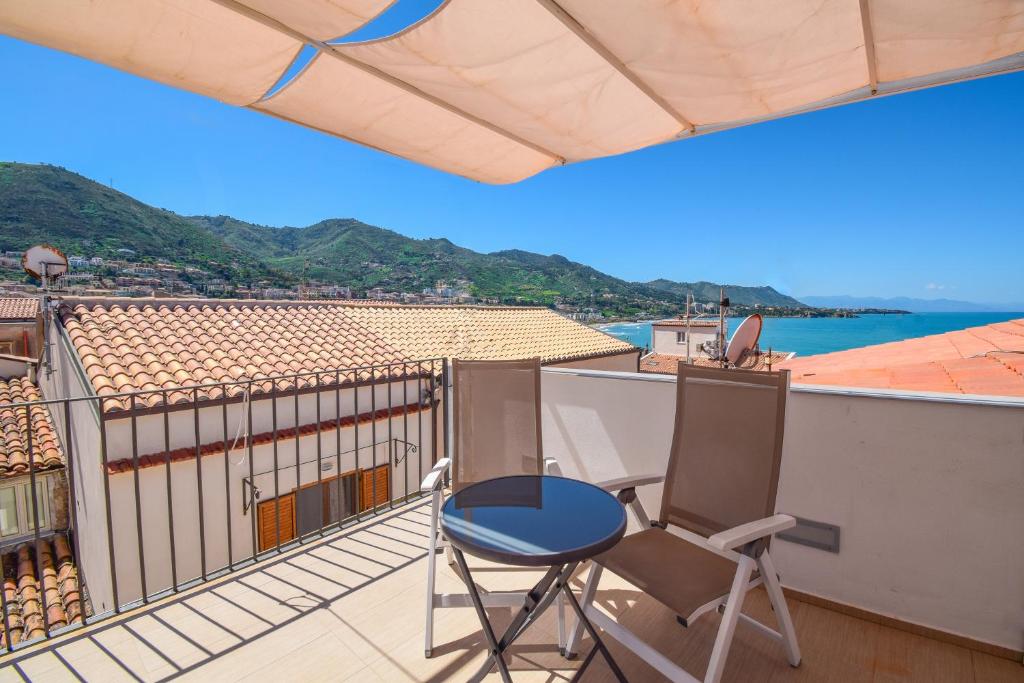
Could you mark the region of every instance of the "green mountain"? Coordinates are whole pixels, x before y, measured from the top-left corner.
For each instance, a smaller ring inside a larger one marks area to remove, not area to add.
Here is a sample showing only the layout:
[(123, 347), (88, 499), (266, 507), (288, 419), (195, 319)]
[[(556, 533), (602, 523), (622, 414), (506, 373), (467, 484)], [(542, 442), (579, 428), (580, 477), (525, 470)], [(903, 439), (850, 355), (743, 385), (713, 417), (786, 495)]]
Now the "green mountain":
[(273, 269), (245, 252), (230, 248), (219, 238), (178, 214), (149, 206), (123, 193), (56, 166), (0, 162), (0, 250), (21, 250), (38, 243), (53, 244), (69, 255), (84, 254), (111, 259), (125, 257), (118, 249), (131, 249), (139, 261), (169, 260), (178, 264), (196, 267), (231, 281), (242, 282), (291, 280), (287, 274)]
[[(782, 294), (770, 286), (751, 287), (732, 285), (724, 285), (727, 295), (733, 305), (753, 306), (757, 305), (788, 308), (801, 308), (807, 306), (792, 297)], [(705, 281), (691, 282), (677, 282), (664, 279), (658, 279), (645, 283), (649, 286), (657, 290), (685, 297), (688, 292), (692, 294), (697, 302), (718, 302), (722, 285)]]
[[(116, 258), (120, 249), (132, 249), (140, 260), (161, 260), (199, 267), (237, 285), (260, 281), (273, 286), (287, 287), (302, 281), (315, 281), (350, 286), (358, 295), (377, 286), (389, 291), (418, 292), (443, 280), (453, 285), (464, 280), (473, 295), (509, 303), (553, 305), (557, 303), (593, 308), (609, 316), (671, 315), (679, 311), (688, 291), (700, 301), (718, 301), (718, 285), (711, 283), (681, 283), (658, 279), (649, 283), (627, 282), (561, 256), (510, 250), (484, 254), (460, 247), (443, 238), (414, 239), (352, 219), (329, 219), (307, 227), (266, 227), (223, 216), (184, 216), (148, 206), (120, 192), (55, 166), (0, 163), (0, 250), (20, 250), (34, 243), (51, 243), (69, 253)], [(728, 287), (733, 303), (803, 308), (801, 303), (768, 287)]]

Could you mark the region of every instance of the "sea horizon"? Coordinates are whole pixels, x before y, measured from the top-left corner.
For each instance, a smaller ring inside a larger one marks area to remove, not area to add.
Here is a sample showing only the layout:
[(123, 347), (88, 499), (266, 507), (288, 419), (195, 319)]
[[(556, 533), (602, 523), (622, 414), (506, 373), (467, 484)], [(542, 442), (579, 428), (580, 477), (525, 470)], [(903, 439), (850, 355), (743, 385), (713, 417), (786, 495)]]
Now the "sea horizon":
[[(760, 346), (763, 351), (791, 352), (801, 356), (821, 354), (936, 334), (1020, 318), (1024, 318), (1023, 312), (987, 312), (950, 312), (887, 314), (866, 314), (853, 318), (809, 318), (765, 317)], [(598, 329), (643, 348), (651, 348), (651, 320), (597, 324)], [(732, 334), (741, 318), (729, 316), (728, 321), (728, 335)]]

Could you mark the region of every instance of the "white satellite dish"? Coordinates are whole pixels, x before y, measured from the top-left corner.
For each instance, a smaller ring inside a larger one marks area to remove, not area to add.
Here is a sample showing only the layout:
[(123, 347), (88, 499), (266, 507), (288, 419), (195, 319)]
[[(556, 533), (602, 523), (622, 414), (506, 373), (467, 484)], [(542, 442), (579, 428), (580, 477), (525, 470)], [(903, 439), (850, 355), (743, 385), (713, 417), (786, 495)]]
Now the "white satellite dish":
[(25, 272), (41, 281), (44, 287), (53, 280), (68, 271), (68, 261), (65, 255), (57, 248), (47, 245), (36, 245), (25, 251), (22, 260), (22, 265)]
[(763, 325), (762, 315), (756, 313), (749, 316), (740, 323), (729, 342), (725, 356), (727, 361), (734, 364), (740, 359), (744, 352), (756, 348)]

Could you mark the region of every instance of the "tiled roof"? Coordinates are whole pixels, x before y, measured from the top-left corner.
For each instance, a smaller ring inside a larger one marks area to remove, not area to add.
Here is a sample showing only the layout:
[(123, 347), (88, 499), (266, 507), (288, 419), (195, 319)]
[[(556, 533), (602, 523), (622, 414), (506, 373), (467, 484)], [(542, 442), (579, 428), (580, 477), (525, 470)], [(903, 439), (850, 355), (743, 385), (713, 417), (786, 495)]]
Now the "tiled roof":
[(687, 324), (692, 328), (717, 328), (720, 324), (719, 320), (707, 319), (691, 319), (688, 323), (683, 319), (676, 318), (654, 321), (652, 323), (653, 325), (674, 327), (687, 327)]
[(783, 366), (792, 370), (792, 382), (814, 384), (1005, 396), (1024, 396), (1024, 318), (940, 334), (819, 355), (799, 357), (784, 362)]
[(349, 315), (366, 327), (375, 331), (413, 359), (445, 356), (466, 359), (515, 359), (539, 357), (546, 363), (567, 361), (591, 357), (637, 351), (636, 347), (603, 332), (566, 318), (546, 308), (449, 306), (401, 306), (382, 308), (365, 307), (350, 309)]
[[(82, 623), (79, 580), (67, 536), (58, 534), (49, 539), (41, 540), (38, 547), (38, 564), (42, 571), (42, 576), (37, 572), (36, 545), (30, 541), (2, 555), (3, 587), (7, 608), (6, 618), (13, 645), (45, 635), (45, 625), (43, 617), (43, 599), (46, 604), (46, 613), (51, 631), (75, 623)], [(0, 645), (7, 646), (6, 640), (0, 628)]]
[[(33, 463), (37, 471), (55, 468), (63, 465), (62, 453), (54, 431), (48, 409), (42, 405), (31, 406), (26, 414), (25, 408), (14, 408), (9, 404), (41, 400), (41, 396), (37, 387), (28, 378), (14, 378), (0, 381), (0, 430), (2, 437), (0, 444), (0, 478), (29, 474), (29, 433), (32, 439), (31, 446)], [(31, 431), (28, 427), (31, 418)]]
[[(752, 370), (778, 370), (780, 364), (793, 354), (780, 352), (766, 352), (758, 353), (750, 351), (743, 354), (734, 367)], [(665, 354), (652, 353), (641, 358), (639, 368), (641, 372), (676, 375), (679, 360), (685, 360), (684, 356)], [(702, 357), (691, 359), (694, 365), (702, 367), (720, 367), (720, 362), (712, 359)]]
[[(297, 428), (281, 428), (275, 433), (269, 430), (252, 436), (252, 446), (260, 446), (295, 438), (315, 435), (319, 432), (322, 436), (337, 429), (354, 426), (355, 418), (350, 415), (339, 419), (331, 419), (316, 423), (301, 425)], [(138, 456), (139, 469), (166, 465), (168, 459), (172, 462), (184, 461), (195, 459), (196, 447), (184, 447), (167, 452), (163, 451)], [(424, 408), (417, 403), (404, 406), (395, 406), (379, 409), (373, 412), (360, 413), (358, 417), (359, 424), (368, 424), (374, 421), (393, 419), (418, 413)], [(134, 458), (123, 458), (107, 462), (107, 472), (112, 474), (134, 471)], [(223, 455), (225, 451), (224, 440), (200, 445), (199, 450), (201, 457)], [(247, 449), (250, 445), (244, 436), (235, 444), (231, 444), (228, 448)]]
[(30, 297), (22, 298), (0, 298), (0, 321), (28, 320), (35, 319), (38, 313), (38, 300)]
[[(142, 304), (106, 303), (63, 307), (61, 317), (97, 393), (102, 396), (121, 392), (166, 389), (216, 382), (263, 378), (286, 374), (359, 367), (448, 356), (470, 359), (508, 359), (540, 356), (547, 363), (635, 351), (632, 345), (541, 308), (372, 305), (344, 303), (254, 303), (241, 301), (185, 302), (161, 301)], [(189, 403), (191, 392), (169, 392), (169, 403)], [(137, 400), (136, 406), (161, 404), (161, 395), (156, 392)], [(107, 412), (129, 407), (120, 400), (105, 401)], [(220, 389), (214, 388), (200, 393), (200, 398), (220, 398)], [(254, 392), (270, 390), (268, 386), (254, 386)], [(228, 390), (241, 394), (242, 386)]]

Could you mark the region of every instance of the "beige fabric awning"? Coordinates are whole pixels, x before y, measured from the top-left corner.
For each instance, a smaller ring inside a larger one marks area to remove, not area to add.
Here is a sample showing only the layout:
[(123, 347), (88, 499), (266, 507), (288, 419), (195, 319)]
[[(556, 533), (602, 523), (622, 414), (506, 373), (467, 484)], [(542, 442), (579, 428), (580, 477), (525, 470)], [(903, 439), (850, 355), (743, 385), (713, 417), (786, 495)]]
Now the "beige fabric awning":
[[(0, 4), (0, 32), (74, 53), (149, 78), (252, 108), (443, 170), (490, 183), (516, 182), (555, 165), (617, 154), (676, 139), (887, 94), (1024, 68), (1024, 0), (661, 0), (449, 0), (431, 16), (395, 36), (365, 43), (335, 44), (325, 42), (354, 30), (390, 5), (390, 0), (36, 0)], [(268, 97), (304, 43), (320, 52), (293, 80)]]

